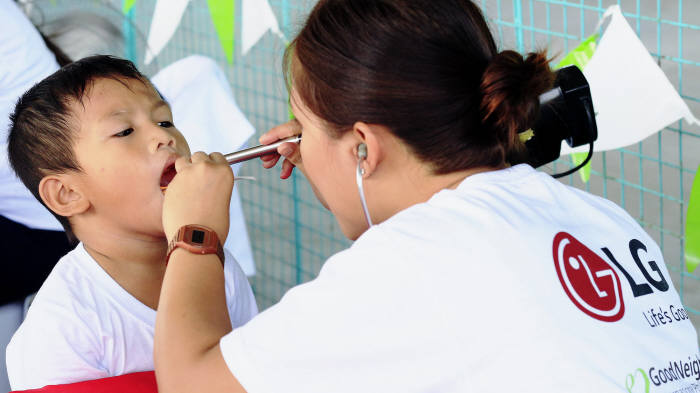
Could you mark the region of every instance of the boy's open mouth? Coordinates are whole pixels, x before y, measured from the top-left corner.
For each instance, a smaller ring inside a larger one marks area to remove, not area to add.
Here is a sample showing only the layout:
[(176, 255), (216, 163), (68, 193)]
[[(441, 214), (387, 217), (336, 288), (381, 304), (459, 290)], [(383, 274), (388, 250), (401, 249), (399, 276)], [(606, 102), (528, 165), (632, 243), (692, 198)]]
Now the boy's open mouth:
[(177, 173), (175, 169), (175, 165), (174, 163), (170, 165), (169, 165), (165, 168), (161, 177), (160, 183), (160, 187), (162, 188), (166, 188), (173, 179)]

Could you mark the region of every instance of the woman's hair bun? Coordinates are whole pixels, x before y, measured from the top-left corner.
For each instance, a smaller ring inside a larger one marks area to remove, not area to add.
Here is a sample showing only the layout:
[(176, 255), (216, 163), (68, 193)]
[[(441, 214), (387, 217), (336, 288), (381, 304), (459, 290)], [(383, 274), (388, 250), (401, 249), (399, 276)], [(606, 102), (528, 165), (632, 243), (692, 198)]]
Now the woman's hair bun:
[(539, 110), (539, 95), (552, 88), (555, 76), (549, 65), (549, 60), (544, 52), (535, 52), (528, 54), (526, 58), (517, 52), (510, 50), (505, 50), (493, 57), (483, 74), (481, 82), (482, 99), (480, 107), (482, 123), (486, 128), (485, 132), (496, 132), (502, 135), (508, 143), (507, 151), (512, 150), (518, 143), (517, 134), (534, 126)]

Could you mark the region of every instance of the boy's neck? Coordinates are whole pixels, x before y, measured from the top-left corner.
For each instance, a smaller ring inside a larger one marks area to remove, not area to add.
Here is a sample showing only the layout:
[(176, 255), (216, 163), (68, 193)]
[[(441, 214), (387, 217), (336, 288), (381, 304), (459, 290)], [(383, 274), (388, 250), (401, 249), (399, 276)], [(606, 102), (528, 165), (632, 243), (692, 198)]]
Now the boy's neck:
[(157, 306), (165, 269), (165, 259), (167, 248), (167, 241), (165, 237), (152, 237), (123, 233), (116, 233), (102, 229), (76, 232), (77, 236), (83, 244), (90, 255), (120, 286), (137, 299), (147, 306), (155, 310)]

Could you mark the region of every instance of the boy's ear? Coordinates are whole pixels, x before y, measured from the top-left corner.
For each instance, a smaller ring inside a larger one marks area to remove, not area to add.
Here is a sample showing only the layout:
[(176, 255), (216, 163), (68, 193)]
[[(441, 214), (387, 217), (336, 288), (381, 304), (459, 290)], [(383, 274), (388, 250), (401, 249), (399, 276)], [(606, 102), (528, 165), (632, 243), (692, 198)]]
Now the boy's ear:
[(70, 174), (54, 174), (45, 176), (40, 182), (38, 188), (40, 196), (47, 207), (60, 216), (69, 217), (82, 213), (90, 207), (90, 202), (81, 191), (79, 187)]

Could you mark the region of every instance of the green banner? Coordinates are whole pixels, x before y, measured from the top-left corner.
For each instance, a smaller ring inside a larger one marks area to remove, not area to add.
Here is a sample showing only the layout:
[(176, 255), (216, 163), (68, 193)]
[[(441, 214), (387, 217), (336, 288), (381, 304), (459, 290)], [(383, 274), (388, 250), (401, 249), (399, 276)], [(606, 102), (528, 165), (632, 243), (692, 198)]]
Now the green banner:
[(207, 0), (208, 5), (211, 18), (218, 35), (220, 43), (226, 55), (229, 64), (233, 64), (234, 56), (235, 34), (235, 0)]
[[(571, 65), (576, 65), (579, 69), (583, 70), (585, 66), (589, 61), (595, 52), (598, 34), (594, 34), (581, 43), (579, 46), (566, 55), (558, 64), (556, 68), (560, 68)], [(587, 183), (590, 178), (591, 166), (590, 161), (578, 171), (583, 182)], [(586, 159), (588, 153), (571, 153), (571, 159), (575, 166), (577, 166)]]
[(692, 273), (700, 264), (700, 175), (700, 167), (699, 167), (694, 180), (689, 201), (686, 221), (685, 240), (685, 259), (687, 271)]
[(137, 0), (123, 0), (123, 5), (122, 10), (124, 14), (127, 14), (133, 7), (136, 1)]
[(559, 68), (570, 65), (576, 65), (579, 69), (583, 70), (585, 66), (591, 59), (596, 49), (596, 41), (599, 35), (595, 34), (585, 40), (563, 58), (557, 66)]
[[(588, 163), (578, 170), (582, 181), (586, 184), (590, 178), (591, 167), (590, 160)], [(571, 159), (573, 163), (574, 167), (579, 165), (587, 158), (588, 154), (586, 151), (585, 153), (571, 153)]]

